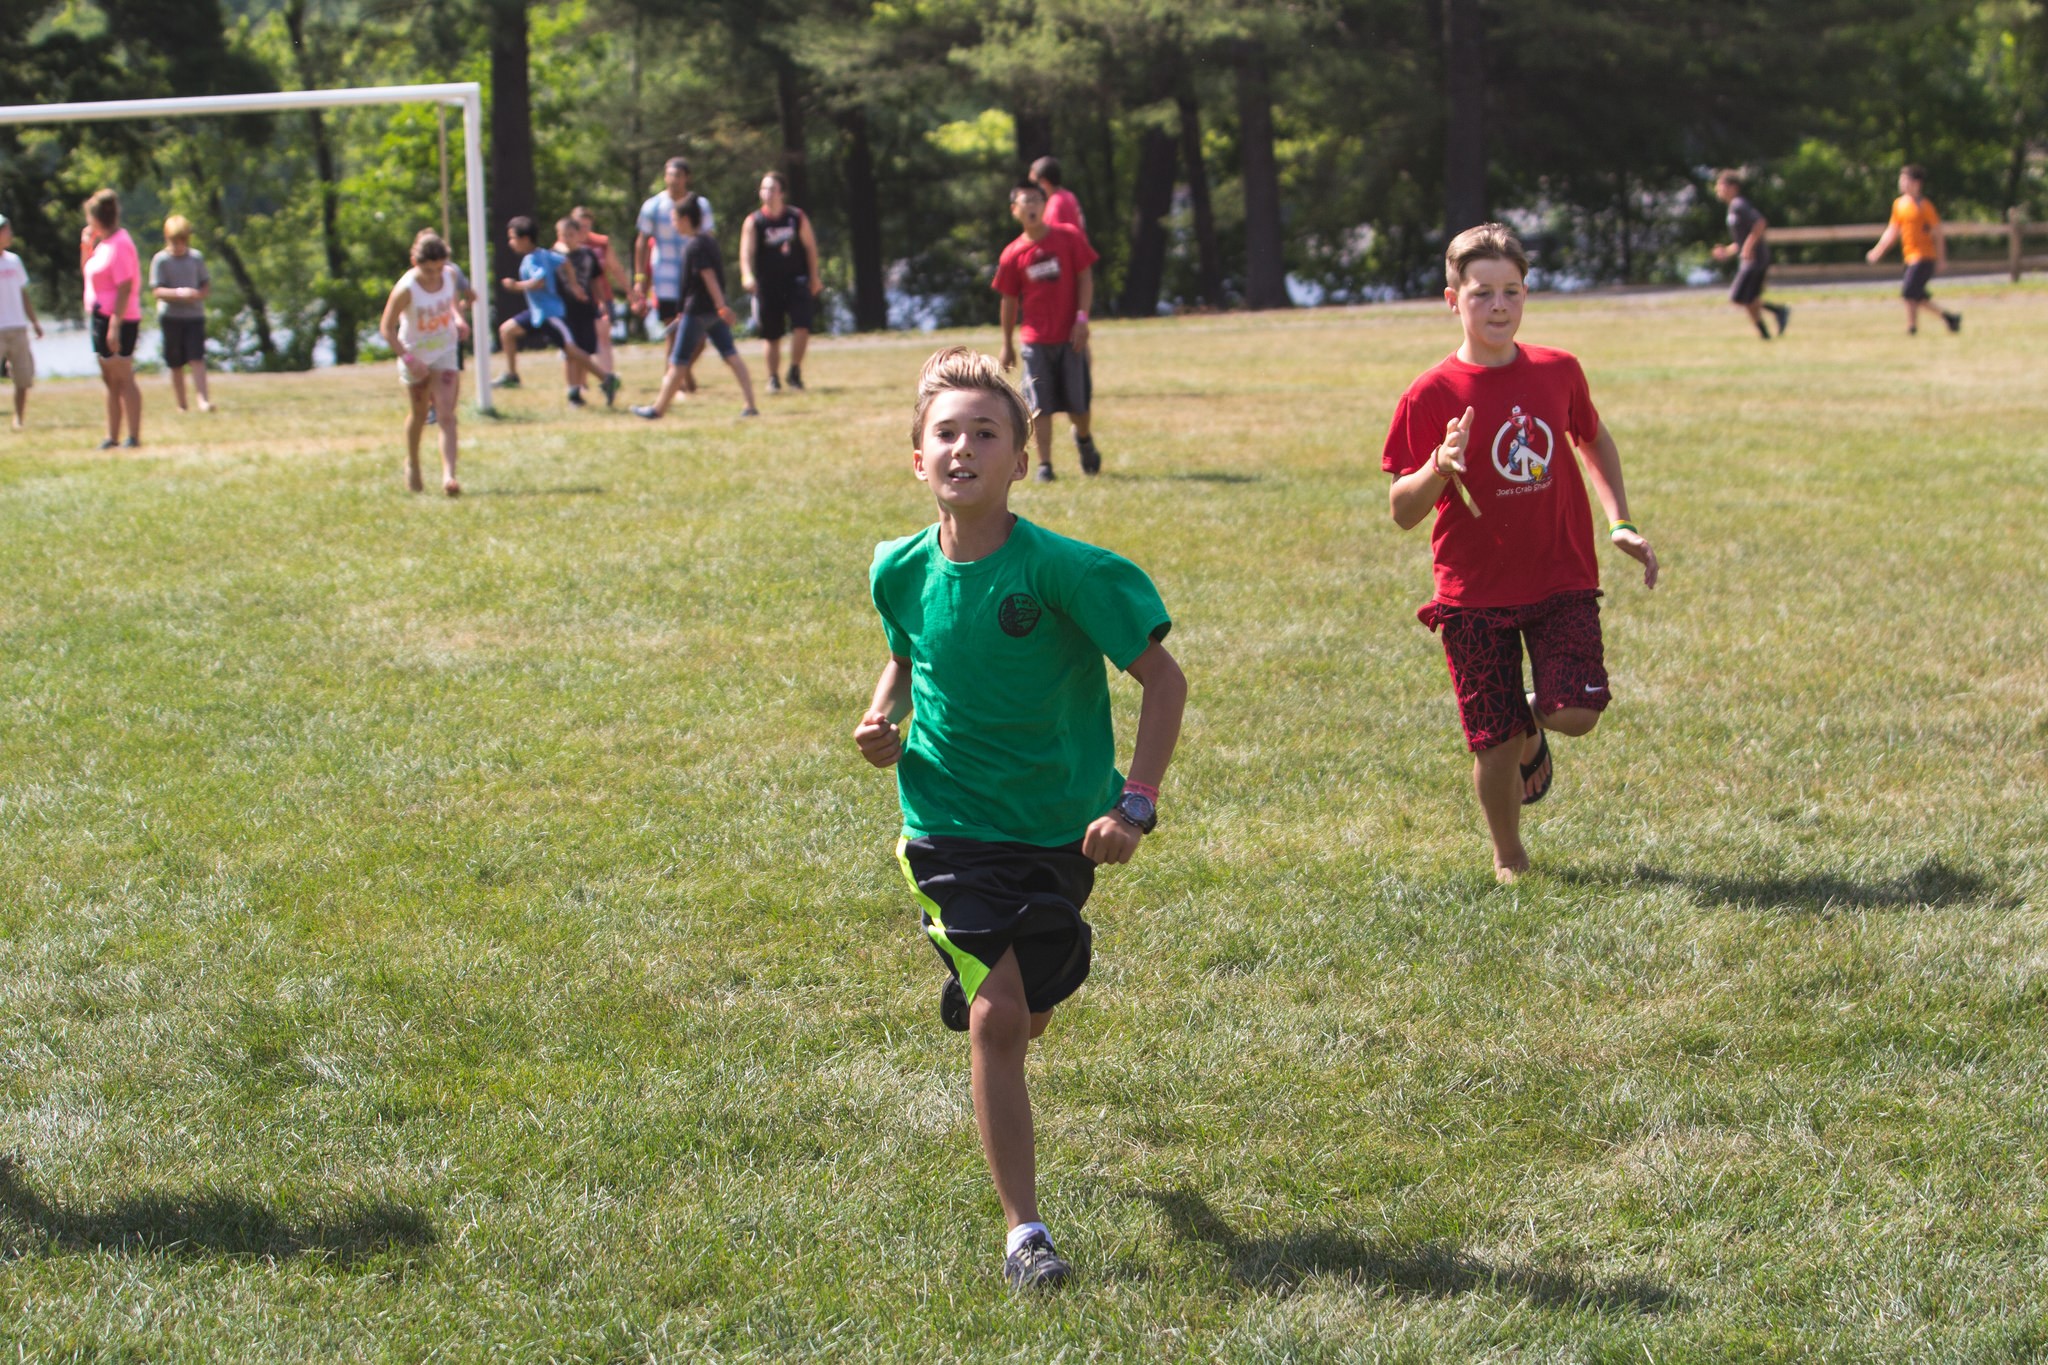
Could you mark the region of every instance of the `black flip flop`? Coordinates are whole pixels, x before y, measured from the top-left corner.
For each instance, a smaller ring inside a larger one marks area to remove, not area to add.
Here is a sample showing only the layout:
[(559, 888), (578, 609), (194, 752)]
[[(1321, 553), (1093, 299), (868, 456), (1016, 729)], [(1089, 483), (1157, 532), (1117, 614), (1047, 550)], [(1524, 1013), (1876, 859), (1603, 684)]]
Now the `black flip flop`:
[(1555, 767), (1548, 748), (1547, 735), (1539, 728), (1539, 747), (1533, 761), (1519, 765), (1524, 784), (1548, 763), (1550, 770), (1545, 776), (1541, 784), (1533, 794), (1525, 794), (1522, 799), (1522, 805), (1529, 805), (1541, 801), (1551, 788)]

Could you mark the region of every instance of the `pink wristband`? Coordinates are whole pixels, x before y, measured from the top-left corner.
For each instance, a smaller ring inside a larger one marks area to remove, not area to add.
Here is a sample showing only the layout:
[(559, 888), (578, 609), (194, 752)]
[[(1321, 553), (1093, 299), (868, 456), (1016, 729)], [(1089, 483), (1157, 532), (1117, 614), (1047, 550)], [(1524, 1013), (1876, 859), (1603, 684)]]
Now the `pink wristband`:
[(1124, 791), (1140, 794), (1156, 804), (1159, 796), (1159, 789), (1155, 786), (1133, 781), (1127, 781), (1124, 787)]

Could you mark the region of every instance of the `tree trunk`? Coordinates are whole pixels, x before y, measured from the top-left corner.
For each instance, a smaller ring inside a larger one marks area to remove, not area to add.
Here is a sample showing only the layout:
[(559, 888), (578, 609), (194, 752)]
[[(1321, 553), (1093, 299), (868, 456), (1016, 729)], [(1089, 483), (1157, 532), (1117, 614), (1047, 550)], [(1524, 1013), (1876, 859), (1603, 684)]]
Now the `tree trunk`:
[[(632, 47), (629, 53), (629, 84), (630, 100), (627, 172), (629, 183), (626, 201), (629, 220), (635, 222), (638, 208), (646, 194), (647, 184), (643, 176), (644, 127), (641, 101), (643, 78), (641, 54), (645, 41), (645, 11), (636, 5), (634, 10)], [(630, 269), (633, 263), (629, 255), (621, 262)]]
[[(337, 163), (321, 110), (308, 110), (308, 115), (316, 169), (321, 189), (321, 215), (323, 246), (329, 286), (324, 299), (331, 319), (330, 334), (337, 364), (350, 365), (357, 363), (360, 323), (347, 283), (350, 273), (338, 226), (339, 188)], [(313, 68), (305, 28), (305, 0), (291, 0), (282, 13), (292, 42), (295, 73), (302, 89), (318, 89), (325, 83)]]
[(854, 287), (854, 318), (857, 331), (884, 330), (889, 319), (884, 285), (878, 199), (866, 112), (858, 107), (846, 111), (840, 117), (847, 139), (845, 172), (848, 230), (852, 256)]
[(1198, 101), (1192, 90), (1185, 90), (1177, 96), (1180, 115), (1181, 159), (1187, 175), (1197, 253), (1197, 287), (1199, 296), (1209, 307), (1220, 309), (1225, 306), (1221, 257), (1203, 154)]
[(1143, 319), (1157, 314), (1164, 271), (1167, 239), (1163, 218), (1171, 210), (1176, 154), (1174, 135), (1162, 128), (1149, 126), (1142, 135), (1134, 194), (1134, 210), (1129, 254), (1119, 314)]
[[(218, 188), (210, 190), (210, 204), (214, 220), (221, 228), (218, 240), (209, 242), (209, 247), (224, 260), (253, 319), (257, 347), (265, 369), (275, 369), (277, 362), (277, 352), (265, 301), (234, 244), (235, 234), (229, 225), (222, 196)], [(195, 181), (206, 182), (201, 169), (196, 163), (191, 168)]]
[(1269, 74), (1264, 49), (1256, 42), (1245, 42), (1238, 50), (1235, 66), (1247, 249), (1246, 304), (1254, 310), (1292, 306), (1286, 286), (1279, 187), (1272, 120)]
[(782, 146), (780, 167), (785, 177), (788, 200), (800, 207), (809, 205), (808, 166), (802, 102), (802, 84), (797, 66), (786, 52), (775, 52), (777, 100)]
[(1445, 125), (1445, 229), (1449, 236), (1487, 221), (1484, 116), (1485, 87), (1483, 25), (1478, 0), (1443, 0), (1446, 120)]
[(1051, 114), (1020, 108), (1013, 113), (1019, 179), (1026, 174), (1031, 163), (1041, 156), (1053, 154), (1053, 131)]
[[(518, 275), (518, 257), (505, 241), (505, 225), (512, 217), (535, 214), (536, 184), (531, 120), (527, 0), (489, 0), (490, 80), (490, 229), (495, 250), (495, 274), (501, 278)], [(499, 298), (501, 317), (523, 308), (523, 297), (513, 296)], [(477, 344), (489, 346), (489, 338), (477, 338)], [(489, 282), (476, 282), (481, 291)]]

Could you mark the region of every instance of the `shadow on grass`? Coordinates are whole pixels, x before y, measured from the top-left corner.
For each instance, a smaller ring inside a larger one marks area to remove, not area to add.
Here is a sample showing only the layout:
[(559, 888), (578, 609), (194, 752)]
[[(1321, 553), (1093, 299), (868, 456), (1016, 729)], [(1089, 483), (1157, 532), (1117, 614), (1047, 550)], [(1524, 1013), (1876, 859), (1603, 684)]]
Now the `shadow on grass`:
[(1137, 482), (1188, 482), (1233, 485), (1253, 484), (1263, 481), (1263, 475), (1238, 471), (1218, 470), (1186, 470), (1155, 474), (1130, 474), (1112, 471), (1110, 478), (1120, 481), (1127, 480)]
[(0, 1156), (0, 1259), (10, 1259), (32, 1249), (4, 1231), (7, 1222), (27, 1225), (42, 1241), (67, 1251), (168, 1252), (196, 1256), (289, 1258), (312, 1255), (346, 1267), (395, 1249), (428, 1247), (439, 1239), (430, 1222), (420, 1211), (385, 1202), (361, 1203), (340, 1215), (297, 1224), (287, 1223), (277, 1211), (241, 1194), (216, 1189), (187, 1196), (144, 1192), (91, 1211), (62, 1209), (45, 1199), (26, 1182), (18, 1159)]
[(468, 495), (475, 497), (540, 497), (602, 495), (606, 491), (604, 486), (591, 484), (542, 488), (494, 488), (475, 490)]
[(1611, 885), (1670, 885), (1686, 887), (1704, 903), (1743, 908), (1787, 908), (1811, 914), (1834, 910), (1943, 908), (1982, 901), (2001, 907), (2016, 903), (1984, 875), (1951, 866), (1939, 857), (1930, 857), (1916, 867), (1884, 880), (1864, 880), (1833, 874), (1812, 874), (1800, 876), (1733, 877), (1694, 873), (1677, 873), (1638, 863), (1626, 874), (1617, 869), (1559, 869), (1555, 874), (1562, 880), (1582, 884)]
[(1489, 1264), (1449, 1246), (1392, 1247), (1370, 1243), (1339, 1229), (1309, 1230), (1272, 1238), (1246, 1239), (1229, 1226), (1197, 1192), (1175, 1190), (1145, 1194), (1164, 1214), (1177, 1237), (1210, 1246), (1225, 1258), (1231, 1276), (1245, 1286), (1286, 1293), (1313, 1277), (1338, 1278), (1366, 1288), (1384, 1286), (1397, 1296), (1445, 1298), (1485, 1289), (1517, 1295), (1541, 1306), (1647, 1313), (1680, 1306), (1675, 1292), (1632, 1276), (1602, 1285), (1569, 1273)]

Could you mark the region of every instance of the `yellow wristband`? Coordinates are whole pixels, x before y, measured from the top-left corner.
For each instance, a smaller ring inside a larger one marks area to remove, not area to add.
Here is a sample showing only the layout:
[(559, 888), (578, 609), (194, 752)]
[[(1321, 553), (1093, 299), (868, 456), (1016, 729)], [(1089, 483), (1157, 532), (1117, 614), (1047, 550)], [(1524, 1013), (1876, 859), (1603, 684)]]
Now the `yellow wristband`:
[(1633, 522), (1626, 520), (1612, 520), (1610, 524), (1610, 536), (1622, 530), (1640, 534), (1639, 530)]

